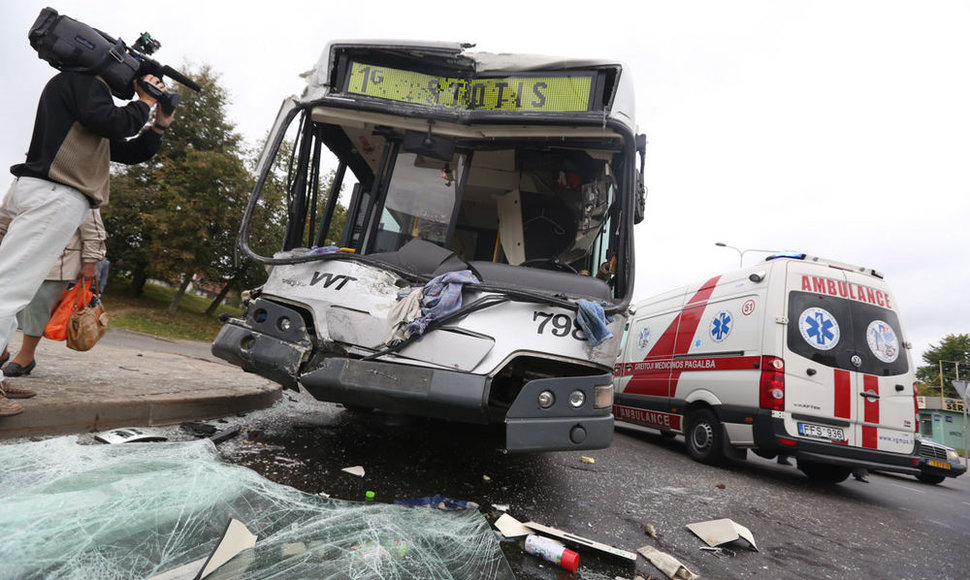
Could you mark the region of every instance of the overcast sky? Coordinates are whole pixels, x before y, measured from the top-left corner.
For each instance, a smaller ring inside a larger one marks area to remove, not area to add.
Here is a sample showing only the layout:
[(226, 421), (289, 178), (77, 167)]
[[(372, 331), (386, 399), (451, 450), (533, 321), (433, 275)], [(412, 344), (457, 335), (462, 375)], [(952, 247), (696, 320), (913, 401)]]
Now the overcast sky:
[[(311, 68), (329, 39), (388, 38), (473, 42), (478, 50), (617, 59), (626, 63), (636, 86), (638, 126), (648, 136), (647, 219), (637, 227), (636, 300), (737, 267), (739, 251), (715, 246), (718, 240), (741, 249), (794, 250), (878, 269), (893, 289), (916, 366), (926, 348), (950, 333), (970, 333), (970, 71), (970, 1), (667, 1), (611, 2), (416, 2), (375, 0), (354, 2), (293, 1), (229, 2), (167, 0), (161, 3), (21, 0), (0, 6), (0, 162), (4, 167), (22, 160), (29, 142), (38, 94), (54, 71), (31, 50), (25, 34), (44, 5), (132, 43), (145, 30), (163, 43), (154, 58), (172, 66), (211, 64), (232, 96), (230, 116), (248, 142), (255, 143), (269, 128), (284, 97), (302, 90), (299, 74)], [(765, 254), (746, 252), (745, 265), (756, 263)]]

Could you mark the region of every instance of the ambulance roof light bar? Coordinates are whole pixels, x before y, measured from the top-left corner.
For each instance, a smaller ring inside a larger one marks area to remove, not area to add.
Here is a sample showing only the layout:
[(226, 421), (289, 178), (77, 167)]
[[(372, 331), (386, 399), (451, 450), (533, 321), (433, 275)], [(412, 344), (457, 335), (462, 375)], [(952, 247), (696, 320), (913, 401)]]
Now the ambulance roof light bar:
[(871, 268), (862, 267), (808, 255), (804, 253), (790, 252), (779, 252), (765, 258), (766, 261), (783, 258), (796, 259), (809, 261), (824, 264), (834, 269), (846, 271), (856, 272), (872, 276), (880, 279), (884, 279), (884, 275), (880, 272)]

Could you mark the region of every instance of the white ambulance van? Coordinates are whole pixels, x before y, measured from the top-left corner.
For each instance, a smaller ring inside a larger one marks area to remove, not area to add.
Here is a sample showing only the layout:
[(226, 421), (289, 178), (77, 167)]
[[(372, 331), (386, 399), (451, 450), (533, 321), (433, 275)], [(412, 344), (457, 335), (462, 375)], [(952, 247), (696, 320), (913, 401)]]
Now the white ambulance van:
[(683, 434), (690, 457), (705, 463), (719, 463), (726, 457), (744, 459), (747, 449), (767, 458), (785, 455), (797, 458), (798, 467), (811, 479), (834, 484), (845, 479), (855, 467), (918, 474), (916, 448), (917, 412), (909, 344), (904, 339), (896, 303), (881, 274), (873, 270), (799, 254), (780, 254), (752, 267), (708, 279), (637, 303), (614, 371), (615, 393), (614, 415), (617, 420), (655, 428), (668, 435)]

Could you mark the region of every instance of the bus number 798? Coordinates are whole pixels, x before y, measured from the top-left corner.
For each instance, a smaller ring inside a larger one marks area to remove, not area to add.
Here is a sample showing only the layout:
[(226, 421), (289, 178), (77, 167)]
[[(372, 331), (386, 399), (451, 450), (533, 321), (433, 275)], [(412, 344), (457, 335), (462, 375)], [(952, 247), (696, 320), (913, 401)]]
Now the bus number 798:
[(576, 325), (571, 317), (565, 314), (560, 313), (556, 314), (538, 311), (533, 311), (533, 321), (539, 321), (536, 334), (543, 335), (547, 326), (551, 323), (552, 327), (549, 331), (555, 336), (560, 337), (564, 337), (571, 334), (574, 339), (579, 340), (587, 340), (581, 328)]

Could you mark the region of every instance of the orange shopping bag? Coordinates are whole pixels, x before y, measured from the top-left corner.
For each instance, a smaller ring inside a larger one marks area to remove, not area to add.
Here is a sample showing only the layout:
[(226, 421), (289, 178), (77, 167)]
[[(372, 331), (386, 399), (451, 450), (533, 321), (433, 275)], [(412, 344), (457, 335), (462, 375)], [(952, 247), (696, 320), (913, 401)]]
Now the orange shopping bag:
[(51, 340), (64, 341), (67, 337), (67, 326), (78, 299), (78, 294), (81, 293), (80, 304), (84, 305), (88, 304), (93, 296), (89, 285), (81, 284), (79, 280), (74, 286), (65, 290), (53, 311), (50, 319), (44, 330), (44, 337)]

